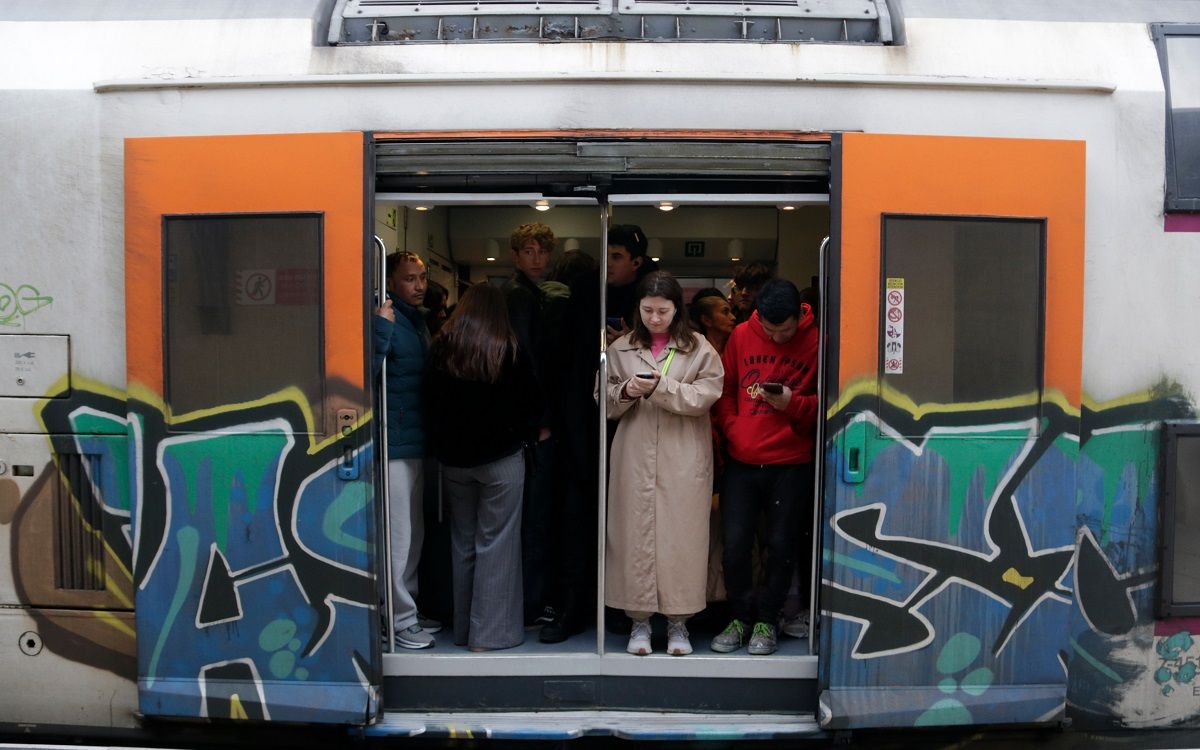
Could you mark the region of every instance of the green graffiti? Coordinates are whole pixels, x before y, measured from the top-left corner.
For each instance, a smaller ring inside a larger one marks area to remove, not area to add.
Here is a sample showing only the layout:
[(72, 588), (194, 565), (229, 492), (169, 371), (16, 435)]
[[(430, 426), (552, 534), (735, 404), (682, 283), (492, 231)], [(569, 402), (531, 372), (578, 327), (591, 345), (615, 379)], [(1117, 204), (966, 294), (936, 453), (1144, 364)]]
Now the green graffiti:
[(949, 496), (948, 533), (954, 537), (958, 533), (970, 486), (977, 476), (981, 476), (983, 501), (990, 500), (1000, 479), (1014, 457), (1026, 445), (1025, 440), (1032, 437), (1027, 429), (988, 432), (969, 436), (938, 434), (931, 435), (925, 444), (926, 449), (931, 450), (945, 460), (950, 477)]
[(964, 632), (952, 636), (943, 647), (937, 659), (937, 670), (943, 674), (952, 674), (967, 668), (978, 656), (981, 650), (981, 642), (976, 636)]
[(167, 640), (172, 630), (175, 621), (193, 585), (197, 564), (197, 554), (200, 536), (198, 531), (194, 527), (186, 526), (176, 531), (176, 546), (179, 555), (180, 569), (175, 591), (161, 627), (152, 655), (147, 672), (147, 689), (153, 688), (158, 663)]
[(259, 646), (264, 650), (270, 652), (282, 649), (293, 639), (297, 631), (296, 623), (288, 619), (276, 619), (265, 626), (259, 636)]
[(1197, 657), (1193, 656), (1188, 653), (1196, 643), (1189, 631), (1182, 631), (1156, 641), (1155, 650), (1160, 659), (1160, 665), (1154, 674), (1154, 679), (1161, 687), (1161, 691), (1164, 696), (1172, 693), (1176, 685), (1188, 685), (1196, 679), (1198, 671)]
[(939, 701), (920, 715), (915, 722), (915, 726), (922, 727), (961, 725), (966, 725), (972, 723), (972, 717), (968, 709), (959, 700), (948, 698)]
[(368, 505), (369, 501), (368, 484), (361, 482), (347, 484), (325, 511), (322, 521), (322, 531), (329, 540), (341, 546), (360, 552), (370, 551), (368, 541), (343, 532), (341, 527), (346, 521)]
[(286, 650), (280, 650), (272, 655), (269, 662), (269, 668), (273, 676), (279, 679), (285, 679), (291, 675), (295, 665), (296, 657), (293, 652)]
[(1149, 489), (1158, 467), (1159, 449), (1159, 430), (1136, 427), (1132, 429), (1113, 431), (1091, 436), (1083, 448), (1083, 455), (1093, 461), (1101, 468), (1103, 476), (1103, 512), (1100, 521), (1100, 545), (1109, 544), (1113, 511), (1117, 494), (1123, 483), (1132, 476), (1136, 483), (1132, 507), (1139, 507), (1149, 498)]
[(247, 513), (254, 513), (261, 482), (275, 482), (275, 474), (269, 470), (286, 448), (288, 437), (281, 432), (272, 431), (261, 434), (247, 435), (216, 435), (170, 444), (166, 453), (178, 462), (184, 474), (188, 509), (191, 513), (196, 514), (198, 480), (202, 471), (208, 472), (209, 498), (216, 543), (222, 552), (227, 551), (229, 515), (235, 488), (244, 494)]
[(896, 584), (901, 583), (901, 579), (892, 572), (880, 566), (858, 560), (840, 553), (833, 552), (826, 547), (822, 552), (823, 561), (827, 563), (831, 561), (837, 564), (866, 574), (875, 576)]
[[(988, 667), (979, 667), (969, 672), (960, 681), (952, 675), (967, 670), (982, 652), (981, 640), (971, 633), (961, 632), (951, 637), (943, 646), (936, 659), (936, 669), (945, 676), (937, 685), (940, 692), (953, 696), (960, 688), (965, 694), (975, 697), (982, 696), (991, 686), (994, 680), (994, 673)], [(959, 699), (951, 697), (937, 701), (917, 718), (915, 726), (938, 726), (968, 724), (974, 722), (969, 710)]]
[[(127, 511), (131, 509), (129, 463), (127, 459), (127, 440), (123, 421), (108, 415), (89, 413), (76, 413), (71, 416), (71, 424), (77, 435), (85, 435), (108, 446), (112, 458), (109, 462), (114, 474), (116, 497), (103, 496), (103, 502), (110, 508)], [(93, 481), (99, 484), (99, 477), (92, 477)]]
[(1068, 639), (1074, 651), (1089, 664), (1098, 671), (1116, 683), (1122, 683), (1124, 680), (1120, 675), (1087, 651), (1073, 638)]
[(53, 303), (53, 298), (42, 294), (37, 288), (29, 284), (20, 284), (15, 288), (5, 283), (0, 283), (0, 325), (13, 327), (21, 325), (22, 319), (39, 310)]

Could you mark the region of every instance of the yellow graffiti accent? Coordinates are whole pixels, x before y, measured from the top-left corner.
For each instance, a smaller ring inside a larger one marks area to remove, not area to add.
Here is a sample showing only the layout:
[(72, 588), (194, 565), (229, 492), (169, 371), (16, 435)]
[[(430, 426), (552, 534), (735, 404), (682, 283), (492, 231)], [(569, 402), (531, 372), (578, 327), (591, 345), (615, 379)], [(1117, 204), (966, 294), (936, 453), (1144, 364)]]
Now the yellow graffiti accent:
[(237, 720), (248, 720), (248, 715), (241, 701), (239, 693), (232, 693), (230, 700), (230, 718)]
[(117, 617), (111, 612), (100, 610), (93, 611), (94, 616), (124, 634), (132, 638), (136, 636), (134, 629), (130, 627), (128, 623)]
[(1023, 590), (1027, 589), (1034, 581), (1034, 577), (1022, 576), (1014, 567), (1010, 567), (1003, 573), (1002, 580), (1006, 583), (1013, 585)]
[[(306, 433), (315, 436), (318, 432), (314, 415), (309, 400), (300, 388), (291, 386), (254, 400), (222, 405), (175, 415), (158, 394), (144, 384), (134, 381), (129, 386), (129, 397), (149, 404), (163, 414), (166, 423), (173, 426), (197, 419), (234, 413), (244, 410), (269, 406), (289, 402), (295, 403), (299, 408), (303, 417)], [(334, 432), (320, 441), (311, 443), (306, 451), (310, 455), (315, 455), (326, 448), (339, 442), (344, 436), (339, 432)], [(367, 409), (361, 417), (353, 423), (350, 430), (356, 430), (369, 424), (373, 417), (373, 410)]]
[[(844, 389), (837, 400), (827, 411), (827, 417), (831, 418), (848, 408), (854, 400), (863, 396), (876, 396), (890, 405), (907, 412), (918, 420), (931, 414), (962, 413), (1009, 409), (1034, 406), (1040, 403), (1056, 404), (1064, 413), (1078, 417), (1082, 411), (1057, 389), (1049, 389), (1044, 392), (1034, 391), (1004, 398), (962, 403), (941, 403), (933, 402), (918, 404), (907, 395), (888, 384), (881, 384), (876, 377), (853, 382)], [(1148, 391), (1143, 393), (1146, 401), (1150, 400)]]

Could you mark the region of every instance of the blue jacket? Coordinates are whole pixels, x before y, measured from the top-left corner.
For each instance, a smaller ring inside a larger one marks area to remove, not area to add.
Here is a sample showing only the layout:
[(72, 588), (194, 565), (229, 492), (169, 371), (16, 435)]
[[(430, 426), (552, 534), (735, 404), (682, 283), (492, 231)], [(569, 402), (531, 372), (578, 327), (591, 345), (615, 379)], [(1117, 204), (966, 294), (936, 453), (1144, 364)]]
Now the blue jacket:
[(378, 374), (385, 359), (387, 363), (387, 455), (389, 459), (422, 458), (425, 454), (425, 432), (423, 418), (423, 394), (425, 369), (430, 336), (422, 312), (390, 295), (396, 319), (394, 323), (378, 315), (374, 316), (374, 371)]

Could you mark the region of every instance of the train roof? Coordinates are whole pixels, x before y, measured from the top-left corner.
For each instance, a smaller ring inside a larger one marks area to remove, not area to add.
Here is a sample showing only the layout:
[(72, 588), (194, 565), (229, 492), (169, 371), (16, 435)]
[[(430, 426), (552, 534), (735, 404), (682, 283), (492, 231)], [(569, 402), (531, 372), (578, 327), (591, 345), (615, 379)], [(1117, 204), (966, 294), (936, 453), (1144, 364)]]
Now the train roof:
[[(326, 24), (340, 6), (335, 0), (256, 0), (250, 3), (233, 0), (198, 0), (151, 3), (136, 0), (100, 2), (93, 0), (11, 0), (0, 4), (0, 22), (186, 20), (288, 18), (310, 18)], [(1127, 22), (1140, 23), (1163, 22), (1200, 23), (1200, 0), (1004, 0), (887, 0), (886, 4), (893, 15), (908, 18), (935, 18), (1082, 22)]]

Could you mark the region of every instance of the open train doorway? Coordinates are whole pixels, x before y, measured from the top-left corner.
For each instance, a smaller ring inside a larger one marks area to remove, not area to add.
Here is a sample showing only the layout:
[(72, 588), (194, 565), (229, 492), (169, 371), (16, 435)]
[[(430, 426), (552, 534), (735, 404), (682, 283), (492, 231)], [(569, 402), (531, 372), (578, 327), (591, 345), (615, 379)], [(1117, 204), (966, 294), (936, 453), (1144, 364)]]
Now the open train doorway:
[[(426, 555), (444, 554), (441, 563), (423, 562), (419, 601), (423, 614), (444, 624), (433, 649), (395, 650), (384, 655), (384, 706), (390, 710), (469, 710), (481, 704), (508, 709), (632, 709), (678, 710), (701, 704), (719, 711), (773, 711), (812, 716), (815, 710), (816, 653), (809, 638), (785, 636), (779, 621), (779, 648), (774, 654), (718, 653), (709, 647), (728, 617), (722, 573), (718, 492), (705, 497), (705, 527), (713, 539), (702, 555), (704, 600), (689, 622), (693, 652), (684, 658), (666, 654), (666, 619), (652, 618), (653, 654), (639, 657), (626, 652), (631, 627), (622, 610), (604, 605), (609, 498), (605, 488), (616, 469), (609, 466), (607, 421), (592, 393), (596, 383), (605, 381), (608, 318), (624, 316), (610, 307), (614, 286), (608, 261), (613, 227), (639, 227), (645, 238), (637, 263), (664, 269), (677, 278), (684, 292), (682, 315), (689, 317), (697, 291), (723, 300), (731, 308), (739, 303), (732, 280), (748, 268), (758, 284), (773, 275), (791, 279), (816, 313), (820, 246), (830, 229), (827, 183), (816, 179), (797, 192), (795, 179), (751, 193), (745, 181), (728, 180), (710, 193), (681, 193), (677, 188), (696, 183), (697, 175), (679, 176), (675, 191), (661, 192), (669, 181), (637, 184), (657, 192), (631, 192), (633, 185), (614, 188), (614, 175), (587, 174), (590, 183), (571, 186), (528, 175), (488, 176), (493, 183), (507, 181), (512, 192), (440, 192), (453, 179), (440, 174), (398, 176), (396, 162), (379, 162), (392, 171), (376, 180), (375, 231), (389, 250), (405, 248), (424, 255), (429, 278), (439, 280), (450, 308), (470, 285), (484, 283), (503, 288), (515, 275), (514, 234), (522, 227), (537, 224), (552, 230), (554, 261), (540, 285), (552, 294), (586, 289), (590, 302), (583, 329), (567, 335), (568, 347), (554, 350), (553, 361), (588, 358), (587, 383), (575, 382), (593, 409), (559, 435), (558, 459), (566, 462), (576, 436), (589, 454), (586, 523), (562, 528), (562, 517), (552, 518), (547, 569), (556, 575), (576, 568), (559, 555), (586, 550), (588, 583), (547, 594), (542, 601), (552, 610), (586, 598), (587, 623), (574, 622), (565, 640), (547, 643), (527, 610), (525, 641), (513, 648), (478, 653), (454, 641), (445, 554), (448, 521), (437, 478), (426, 483)], [(810, 550), (786, 585), (787, 615), (798, 623), (813, 608), (814, 572)], [(564, 284), (554, 268), (573, 259), (586, 270)], [(756, 586), (761, 583), (763, 554), (755, 550)], [(689, 683), (687, 697), (664, 687)], [(578, 309), (553, 322), (579, 321)], [(816, 531), (810, 502), (806, 532)], [(405, 145), (415, 166), (419, 145)]]

